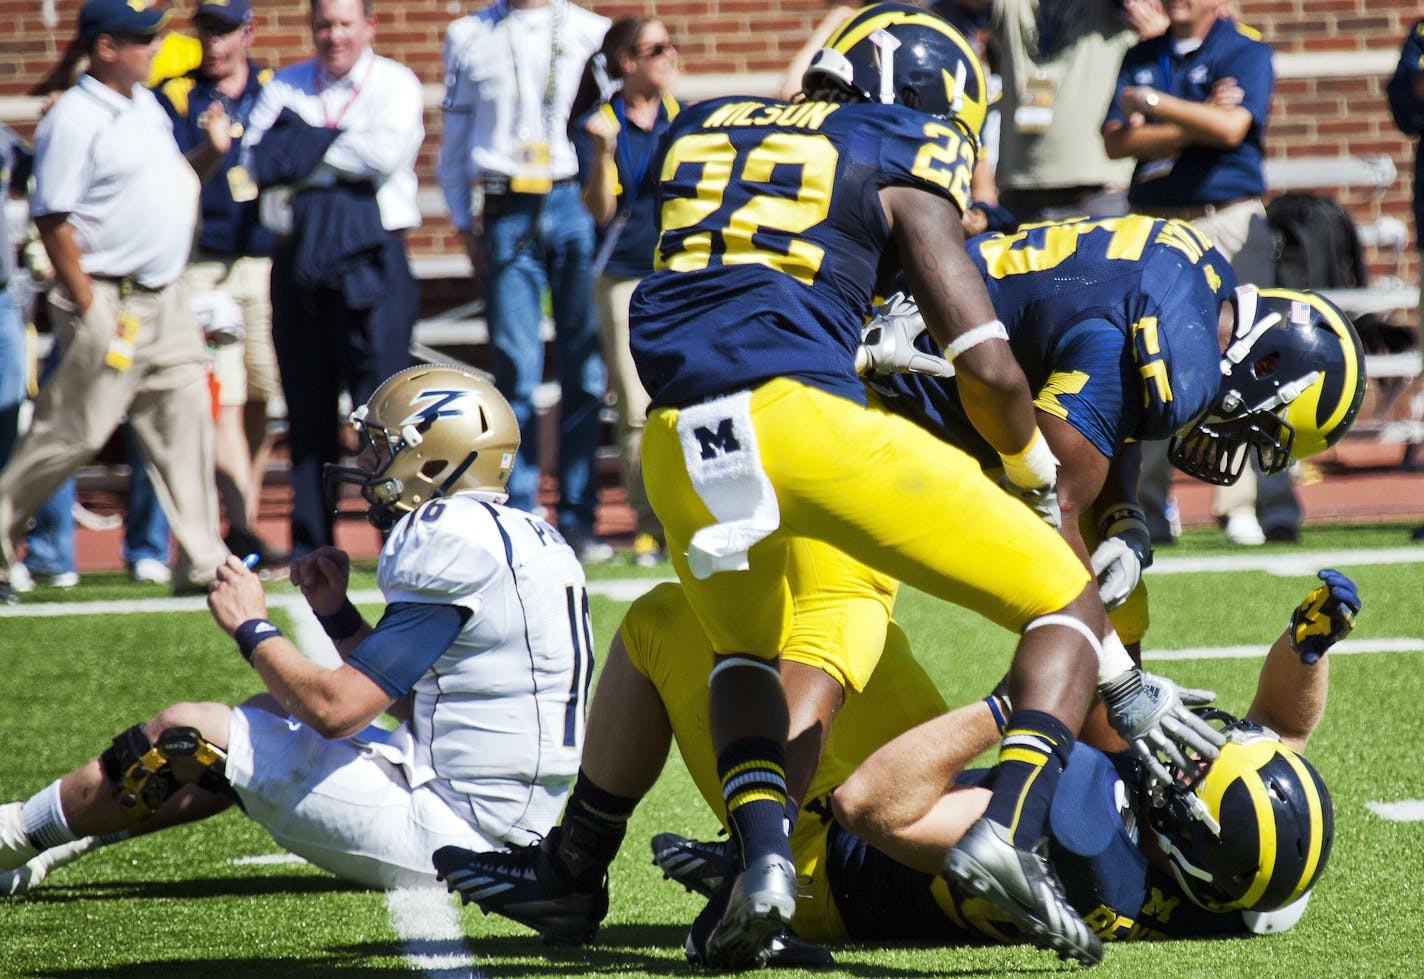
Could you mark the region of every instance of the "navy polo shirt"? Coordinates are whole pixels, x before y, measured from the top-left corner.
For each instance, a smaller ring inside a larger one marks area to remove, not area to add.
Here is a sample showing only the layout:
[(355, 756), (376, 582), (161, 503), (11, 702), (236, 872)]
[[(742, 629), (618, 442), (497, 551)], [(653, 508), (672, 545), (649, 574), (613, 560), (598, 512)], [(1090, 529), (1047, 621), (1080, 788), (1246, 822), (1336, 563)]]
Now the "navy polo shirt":
[[(275, 237), (259, 222), (257, 201), (234, 201), (228, 177), (229, 171), (238, 165), (241, 139), (236, 136), (214, 175), (203, 182), (200, 197), (201, 218), (197, 244), (203, 249), (227, 255), (271, 255)], [(236, 99), (224, 99), (217, 90), (217, 85), (198, 68), (185, 75), (162, 81), (153, 89), (158, 101), (173, 121), (174, 138), (185, 155), (207, 139), (199, 122), (211, 102), (221, 100), (228, 117), (245, 127), (264, 83), (273, 73), (248, 61), (248, 84)]]
[[(609, 249), (603, 273), (620, 278), (640, 278), (651, 272), (658, 237), (655, 194), (658, 177), (655, 167), (659, 140), (682, 106), (675, 100), (665, 95), (652, 131), (645, 131), (625, 118), (622, 98), (616, 95), (610, 102), (591, 111), (609, 114), (620, 125), (615, 156), (617, 176), (617, 215), (609, 225), (597, 230), (598, 255)], [(585, 114), (573, 125), (574, 145), (578, 156), (580, 182), (586, 184), (590, 176), (593, 157), (592, 140), (584, 128)], [(607, 238), (615, 232), (617, 237), (610, 246)]]
[(1192, 101), (1206, 102), (1219, 78), (1233, 77), (1245, 93), (1243, 104), (1254, 120), (1242, 144), (1232, 149), (1195, 145), (1186, 147), (1174, 161), (1140, 161), (1134, 171), (1128, 197), (1132, 206), (1176, 206), (1217, 203), (1265, 193), (1262, 144), (1273, 80), (1271, 50), (1254, 31), (1227, 19), (1217, 20), (1197, 49), (1178, 56), (1168, 35), (1137, 44), (1124, 57), (1116, 91), (1105, 120), (1125, 123), (1127, 118), (1120, 105), (1120, 94), (1126, 87), (1145, 86)]

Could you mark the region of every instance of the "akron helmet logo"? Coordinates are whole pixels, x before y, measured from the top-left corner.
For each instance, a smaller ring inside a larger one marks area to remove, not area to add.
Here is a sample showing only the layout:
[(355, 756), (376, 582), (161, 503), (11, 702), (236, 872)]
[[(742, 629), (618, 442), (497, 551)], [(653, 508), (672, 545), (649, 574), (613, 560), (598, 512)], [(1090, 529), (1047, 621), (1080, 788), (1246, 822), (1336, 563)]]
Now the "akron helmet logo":
[(148, 0), (127, 0), (127, 6), (136, 13), (140, 13), (146, 10), (150, 5)]
[(412, 399), (412, 413), (401, 421), (399, 427), (403, 430), (406, 426), (432, 422), (436, 417), (457, 416), (463, 414), (465, 409), (458, 403), (471, 393), (467, 391), (451, 389), (427, 389), (421, 391)]

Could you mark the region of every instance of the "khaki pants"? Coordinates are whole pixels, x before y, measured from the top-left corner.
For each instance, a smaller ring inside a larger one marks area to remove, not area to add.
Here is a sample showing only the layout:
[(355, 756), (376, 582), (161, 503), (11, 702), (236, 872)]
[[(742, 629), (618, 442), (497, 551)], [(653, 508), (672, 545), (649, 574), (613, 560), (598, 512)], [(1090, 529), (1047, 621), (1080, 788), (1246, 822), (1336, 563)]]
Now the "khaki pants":
[(629, 346), (629, 308), (632, 295), (640, 279), (601, 275), (595, 281), (594, 296), (603, 355), (607, 369), (609, 387), (616, 396), (617, 438), (621, 479), (626, 490), (629, 504), (635, 512), (638, 532), (651, 534), (661, 542), (663, 538), (662, 526), (648, 501), (643, 479), (641, 455), (641, 442), (650, 400), (639, 379)]
[[(136, 291), (123, 298), (116, 283), (95, 279), (91, 307), (82, 315), (61, 288), (50, 291), (49, 318), (62, 351), (61, 360), (38, 394), (32, 425), (0, 475), (0, 572), (6, 573), (14, 560), (14, 546), (38, 507), (61, 483), (98, 452), (126, 416), (148, 462), (149, 474), (178, 546), (175, 589), (204, 586), (228, 554), (219, 536), (217, 500), (213, 480), (212, 426), (202, 338), (193, 318), (186, 290), (178, 282), (156, 292)], [(132, 365), (122, 371), (104, 363), (121, 313), (139, 321)]]

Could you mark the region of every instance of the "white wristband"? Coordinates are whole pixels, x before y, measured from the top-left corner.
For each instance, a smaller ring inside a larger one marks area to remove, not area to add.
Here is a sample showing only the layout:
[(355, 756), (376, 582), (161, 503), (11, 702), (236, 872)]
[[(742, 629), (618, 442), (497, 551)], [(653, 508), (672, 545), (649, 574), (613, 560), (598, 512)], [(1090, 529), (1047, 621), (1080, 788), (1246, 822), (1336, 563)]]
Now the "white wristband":
[(1035, 428), (1033, 436), (1027, 447), (1019, 453), (1012, 455), (1000, 455), (1006, 476), (1015, 486), (1025, 489), (1035, 489), (1056, 484), (1056, 472), (1059, 463), (1040, 430)]

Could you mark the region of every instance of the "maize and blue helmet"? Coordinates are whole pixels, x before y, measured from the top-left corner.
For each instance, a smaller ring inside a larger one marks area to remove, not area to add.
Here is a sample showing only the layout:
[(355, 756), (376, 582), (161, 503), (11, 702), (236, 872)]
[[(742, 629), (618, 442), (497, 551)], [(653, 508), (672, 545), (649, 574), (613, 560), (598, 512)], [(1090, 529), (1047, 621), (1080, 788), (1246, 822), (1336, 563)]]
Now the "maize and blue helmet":
[(1189, 785), (1169, 794), (1166, 805), (1151, 809), (1150, 824), (1177, 881), (1192, 901), (1211, 911), (1271, 911), (1296, 901), (1316, 882), (1328, 861), (1333, 839), (1333, 803), (1323, 781), (1313, 766), (1266, 729), (1213, 709), (1201, 713), (1228, 721), (1222, 732), (1228, 739), (1219, 754)]
[(1364, 397), (1366, 377), (1362, 344), (1348, 316), (1323, 295), (1309, 291), (1255, 288), (1246, 284), (1236, 291), (1236, 328), (1221, 360), (1222, 383), (1210, 407), (1173, 437), (1168, 448), (1170, 461), (1189, 475), (1220, 486), (1234, 483), (1243, 471), (1249, 449), (1254, 448), (1262, 473), (1280, 473), (1294, 460), (1308, 458), (1339, 442), (1353, 423)]
[(959, 124), (977, 145), (987, 112), (988, 92), (983, 69), (970, 44), (945, 20), (923, 8), (903, 3), (877, 3), (860, 9), (836, 30), (815, 56), (803, 76), (803, 90), (807, 98), (826, 101), (896, 103)]

